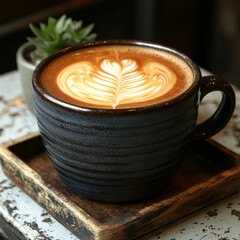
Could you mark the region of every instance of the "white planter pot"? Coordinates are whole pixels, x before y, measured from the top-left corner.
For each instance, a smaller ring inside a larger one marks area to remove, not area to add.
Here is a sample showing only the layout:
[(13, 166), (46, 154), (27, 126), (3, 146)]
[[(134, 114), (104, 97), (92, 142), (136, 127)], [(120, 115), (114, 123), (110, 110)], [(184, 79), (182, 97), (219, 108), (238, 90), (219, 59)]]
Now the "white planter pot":
[(30, 43), (28, 42), (22, 45), (21, 45), (17, 51), (16, 57), (17, 65), (18, 69), (20, 73), (22, 89), (23, 93), (24, 100), (29, 110), (33, 113), (34, 113), (33, 103), (32, 90), (32, 76), (33, 72), (36, 67), (36, 66), (27, 60), (24, 56), (26, 56), (26, 53), (31, 52), (34, 48), (34, 46)]

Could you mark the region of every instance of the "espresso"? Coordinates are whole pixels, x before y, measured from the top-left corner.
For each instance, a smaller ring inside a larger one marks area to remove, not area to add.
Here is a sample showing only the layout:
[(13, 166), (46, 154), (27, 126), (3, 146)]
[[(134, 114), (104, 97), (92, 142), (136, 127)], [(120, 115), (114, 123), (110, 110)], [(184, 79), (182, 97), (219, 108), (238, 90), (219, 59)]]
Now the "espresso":
[(43, 89), (53, 96), (65, 102), (76, 105), (85, 107), (113, 109), (139, 107), (159, 103), (173, 98), (179, 95), (188, 89), (193, 82), (193, 73), (190, 67), (181, 59), (165, 51), (144, 47), (121, 45), (114, 45), (110, 46), (104, 46), (81, 49), (61, 56), (52, 61), (42, 72), (40, 78), (41, 85)]

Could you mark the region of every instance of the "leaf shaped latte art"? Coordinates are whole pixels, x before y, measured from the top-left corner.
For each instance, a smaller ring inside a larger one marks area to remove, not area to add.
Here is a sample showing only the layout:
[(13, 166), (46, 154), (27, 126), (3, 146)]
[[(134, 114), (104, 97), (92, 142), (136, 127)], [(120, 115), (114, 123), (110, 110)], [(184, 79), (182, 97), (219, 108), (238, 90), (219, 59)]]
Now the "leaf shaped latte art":
[(136, 61), (132, 59), (124, 59), (120, 61), (114, 61), (111, 59), (105, 59), (100, 62), (100, 66), (93, 66), (88, 62), (79, 62), (69, 65), (61, 71), (57, 77), (57, 84), (62, 91), (71, 97), (82, 102), (93, 105), (110, 107), (111, 108), (116, 108), (120, 105), (127, 104), (134, 104), (149, 101), (159, 97), (165, 94), (172, 89), (176, 81), (176, 75), (168, 67), (156, 62), (150, 62), (140, 69)]

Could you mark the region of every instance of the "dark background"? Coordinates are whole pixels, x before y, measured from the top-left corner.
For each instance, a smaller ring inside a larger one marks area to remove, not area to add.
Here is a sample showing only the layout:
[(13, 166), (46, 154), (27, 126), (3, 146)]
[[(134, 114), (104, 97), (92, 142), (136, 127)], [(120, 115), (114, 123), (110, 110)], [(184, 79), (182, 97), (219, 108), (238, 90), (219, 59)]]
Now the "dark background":
[(54, 0), (50, 1), (46, 0), (13, 0), (1, 1), (0, 16), (0, 50), (1, 56), (0, 73), (16, 69), (15, 56), (18, 47), (25, 42), (27, 36), (33, 36), (28, 27), (29, 22), (37, 24), (40, 21), (44, 22), (49, 16), (58, 17), (64, 13), (77, 20), (83, 19), (85, 26), (91, 23), (95, 23), (94, 32), (98, 33), (98, 39), (126, 38), (135, 39), (148, 40), (163, 44), (177, 49), (185, 53), (199, 65), (225, 78), (236, 85), (240, 86), (240, 0), (234, 0), (135, 0)]

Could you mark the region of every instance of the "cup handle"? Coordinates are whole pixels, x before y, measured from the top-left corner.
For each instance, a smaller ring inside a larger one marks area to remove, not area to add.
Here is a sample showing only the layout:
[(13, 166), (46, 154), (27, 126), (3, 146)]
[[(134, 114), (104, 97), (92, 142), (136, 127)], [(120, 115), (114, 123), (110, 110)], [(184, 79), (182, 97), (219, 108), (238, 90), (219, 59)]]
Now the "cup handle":
[(217, 109), (213, 115), (209, 118), (203, 122), (197, 125), (194, 134), (193, 139), (194, 141), (204, 139), (212, 136), (217, 133), (225, 127), (229, 121), (233, 113), (235, 106), (235, 95), (230, 83), (214, 75), (202, 77), (200, 88), (200, 103), (204, 97), (209, 93), (215, 91), (222, 91), (222, 99)]

